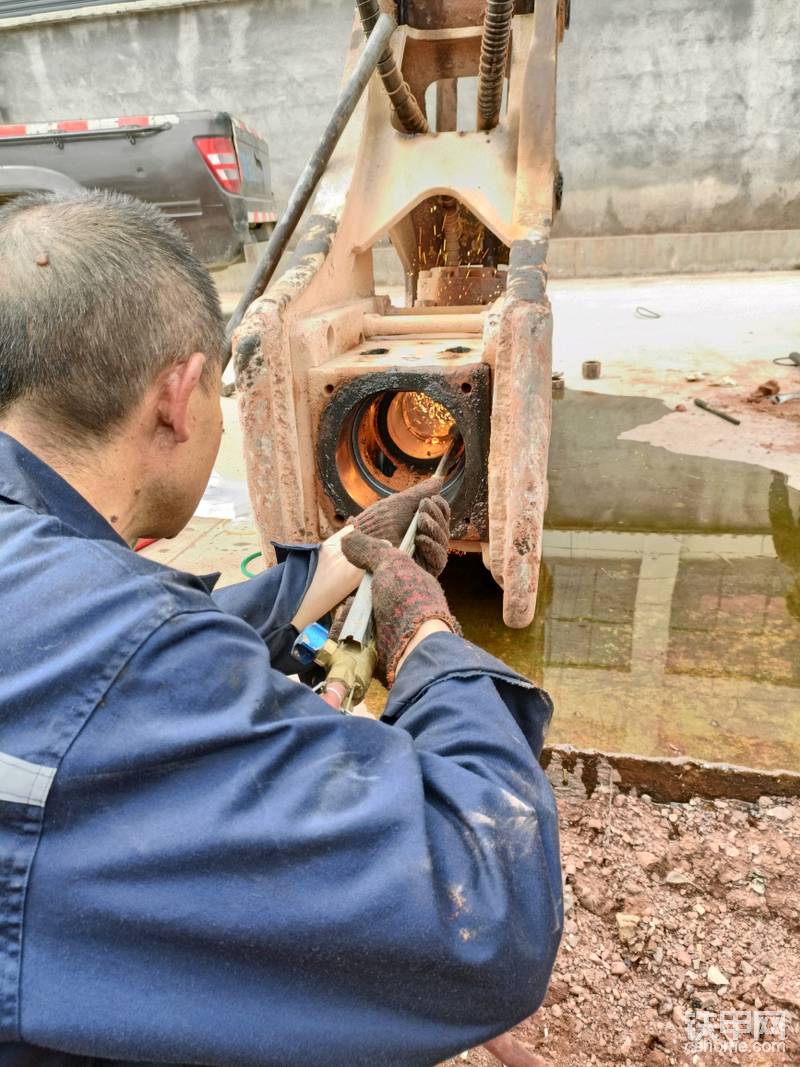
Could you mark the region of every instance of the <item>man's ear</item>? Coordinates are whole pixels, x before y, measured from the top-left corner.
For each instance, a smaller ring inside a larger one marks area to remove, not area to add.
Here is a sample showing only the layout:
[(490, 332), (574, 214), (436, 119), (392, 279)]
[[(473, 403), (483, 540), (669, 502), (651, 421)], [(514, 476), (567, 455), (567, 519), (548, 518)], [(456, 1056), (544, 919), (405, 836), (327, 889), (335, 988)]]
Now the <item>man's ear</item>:
[(175, 364), (163, 372), (159, 390), (157, 413), (159, 421), (163, 426), (170, 428), (176, 443), (185, 443), (189, 438), (189, 405), (192, 394), (198, 386), (206, 361), (206, 356), (196, 351), (186, 360)]

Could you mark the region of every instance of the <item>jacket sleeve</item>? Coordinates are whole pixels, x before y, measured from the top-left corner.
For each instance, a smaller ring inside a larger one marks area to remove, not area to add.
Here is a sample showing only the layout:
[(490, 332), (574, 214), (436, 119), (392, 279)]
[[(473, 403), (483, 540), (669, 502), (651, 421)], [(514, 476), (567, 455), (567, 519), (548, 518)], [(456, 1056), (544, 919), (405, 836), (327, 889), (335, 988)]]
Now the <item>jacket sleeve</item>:
[[(212, 598), (222, 610), (243, 620), (259, 633), (267, 646), (273, 668), (287, 674), (299, 673), (299, 663), (291, 655), (291, 648), (299, 633), (291, 621), (304, 597), (316, 570), (319, 551), (319, 545), (287, 545), (274, 543), (278, 563), (251, 579), (215, 591)], [(322, 620), (327, 626), (331, 618), (327, 617)]]
[(509, 1027), (540, 1006), (559, 941), (562, 919), (556, 816), (553, 796), (535, 757), (551, 710), (548, 698), (498, 662), (454, 635), (432, 635), (405, 663), (382, 722), (338, 715), (309, 690), (270, 670), (262, 643), (246, 623), (212, 609), (170, 617), (132, 656), (62, 762), (48, 799), (44, 827), (28, 888), (21, 994), (21, 1030), (24, 1041), (88, 1056), (168, 1062), (285, 1067), (434, 1064)]

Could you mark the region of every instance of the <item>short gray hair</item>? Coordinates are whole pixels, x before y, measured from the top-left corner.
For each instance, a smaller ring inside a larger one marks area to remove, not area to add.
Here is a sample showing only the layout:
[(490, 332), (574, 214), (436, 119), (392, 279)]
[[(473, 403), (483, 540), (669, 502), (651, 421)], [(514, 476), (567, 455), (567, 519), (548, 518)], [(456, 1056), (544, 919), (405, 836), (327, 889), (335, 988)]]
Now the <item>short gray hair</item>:
[[(209, 274), (176, 226), (153, 206), (114, 192), (89, 191), (74, 195), (25, 195), (0, 208), (0, 415), (20, 399), (58, 431), (76, 439), (105, 439), (135, 408), (148, 387), (165, 367), (200, 350), (213, 362), (223, 360), (224, 326), (217, 292)], [(208, 387), (212, 374), (207, 370), (204, 384)]]

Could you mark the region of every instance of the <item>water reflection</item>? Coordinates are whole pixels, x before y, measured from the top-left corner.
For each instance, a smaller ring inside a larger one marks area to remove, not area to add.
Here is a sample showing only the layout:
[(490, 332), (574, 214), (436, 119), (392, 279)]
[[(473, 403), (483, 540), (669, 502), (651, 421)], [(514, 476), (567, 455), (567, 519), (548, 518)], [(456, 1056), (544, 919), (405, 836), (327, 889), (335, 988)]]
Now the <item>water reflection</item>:
[(557, 704), (549, 741), (650, 755), (686, 755), (763, 767), (800, 770), (800, 494), (788, 489), (784, 477), (746, 464), (671, 455), (647, 445), (617, 440), (622, 429), (641, 421), (642, 404), (664, 410), (658, 402), (591, 396), (576, 401), (585, 414), (580, 435), (573, 418), (555, 429), (551, 460), (551, 492), (536, 618), (528, 630), (512, 631), (502, 625), (501, 595), (477, 557), (454, 557), (445, 574), (446, 592), (467, 636), (546, 686)]

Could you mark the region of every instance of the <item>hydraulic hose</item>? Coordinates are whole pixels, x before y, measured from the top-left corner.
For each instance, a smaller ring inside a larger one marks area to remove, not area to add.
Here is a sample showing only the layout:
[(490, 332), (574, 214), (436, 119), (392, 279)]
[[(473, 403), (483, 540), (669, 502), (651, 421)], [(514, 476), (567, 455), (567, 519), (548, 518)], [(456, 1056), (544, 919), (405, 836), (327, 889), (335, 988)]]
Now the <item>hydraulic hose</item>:
[[(429, 132), (426, 118), (408, 85), (404, 80), (397, 66), (391, 46), (389, 44), (381, 55), (378, 65), (378, 70), (394, 111), (405, 132), (413, 134)], [(366, 36), (369, 37), (378, 19), (380, 12), (377, 0), (356, 0), (356, 4)]]
[(478, 130), (489, 130), (495, 127), (499, 120), (503, 89), (503, 82), (506, 69), (511, 34), (514, 0), (487, 0), (482, 36), (478, 85)]

